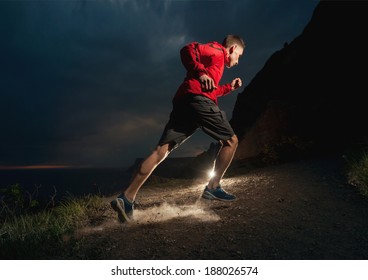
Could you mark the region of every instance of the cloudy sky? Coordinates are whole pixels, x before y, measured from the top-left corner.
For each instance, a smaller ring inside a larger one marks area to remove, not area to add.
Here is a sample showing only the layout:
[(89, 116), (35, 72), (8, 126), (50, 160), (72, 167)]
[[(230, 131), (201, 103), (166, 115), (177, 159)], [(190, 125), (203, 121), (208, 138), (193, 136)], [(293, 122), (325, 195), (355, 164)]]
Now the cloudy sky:
[[(310, 19), (318, 0), (161, 0), (0, 0), (0, 166), (49, 165), (94, 166), (128, 166), (138, 157), (144, 157), (155, 147), (171, 110), (171, 99), (186, 73), (180, 61), (179, 51), (182, 46), (192, 41), (204, 42), (213, 41), (221, 42), (224, 36), (231, 33), (240, 35), (246, 40), (247, 48), (238, 66), (224, 71), (223, 84), (239, 76), (245, 84), (249, 83), (271, 55), (300, 34)], [(193, 156), (207, 149), (212, 139), (199, 130), (189, 141), (173, 152), (171, 156)], [(245, 87), (219, 100), (219, 104), (226, 112), (230, 120), (237, 94)]]

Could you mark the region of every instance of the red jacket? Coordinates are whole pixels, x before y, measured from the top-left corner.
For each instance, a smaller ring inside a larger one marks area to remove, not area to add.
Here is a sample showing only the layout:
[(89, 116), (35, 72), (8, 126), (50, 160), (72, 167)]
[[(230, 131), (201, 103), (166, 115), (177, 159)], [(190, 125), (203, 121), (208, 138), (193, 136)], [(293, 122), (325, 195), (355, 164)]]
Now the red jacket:
[[(178, 89), (174, 98), (174, 102), (181, 96), (188, 93), (204, 95), (212, 100), (217, 104), (217, 98), (228, 94), (231, 90), (231, 84), (219, 85), (220, 80), (223, 74), (225, 63), (227, 62), (228, 58), (226, 49), (219, 43), (215, 42), (204, 44), (193, 42), (182, 48), (180, 52), (182, 62), (188, 72), (183, 82)], [(197, 79), (204, 74), (206, 74), (213, 79), (217, 89), (210, 92), (202, 91), (200, 81)]]

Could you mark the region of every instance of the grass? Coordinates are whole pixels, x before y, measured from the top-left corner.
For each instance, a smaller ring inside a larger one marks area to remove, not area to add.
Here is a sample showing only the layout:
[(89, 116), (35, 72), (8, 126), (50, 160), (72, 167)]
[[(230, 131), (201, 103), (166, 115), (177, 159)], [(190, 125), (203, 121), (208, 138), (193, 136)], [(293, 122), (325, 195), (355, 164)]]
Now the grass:
[(71, 236), (75, 230), (88, 224), (93, 217), (100, 215), (101, 209), (105, 207), (105, 203), (102, 198), (94, 195), (90, 195), (82, 198), (76, 198), (70, 197), (61, 202), (56, 206), (50, 209), (46, 209), (33, 213), (27, 213), (27, 211), (21, 211), (24, 213), (6, 211), (6, 215), (2, 215), (2, 219), (0, 223), (0, 259), (42, 259), (57, 258), (63, 255), (62, 251), (65, 250), (65, 242), (74, 242), (67, 236)]
[(347, 179), (350, 184), (354, 186), (359, 190), (362, 195), (368, 198), (368, 147), (365, 143), (365, 145), (350, 151), (343, 157), (345, 158), (347, 167), (346, 172)]
[[(78, 237), (75, 233), (87, 226), (94, 225), (95, 222), (99, 222), (109, 206), (103, 197), (95, 195), (89, 195), (82, 197), (69, 197), (57, 203), (52, 201), (42, 206), (35, 197), (23, 190), (18, 184), (0, 189), (0, 259), (71, 259), (75, 259), (77, 254), (79, 258), (101, 258), (101, 255), (95, 256), (96, 252), (89, 248), (85, 249), (84, 240)], [(148, 183), (155, 186), (166, 187), (175, 184), (179, 184), (188, 179), (178, 180), (165, 179), (154, 175)]]

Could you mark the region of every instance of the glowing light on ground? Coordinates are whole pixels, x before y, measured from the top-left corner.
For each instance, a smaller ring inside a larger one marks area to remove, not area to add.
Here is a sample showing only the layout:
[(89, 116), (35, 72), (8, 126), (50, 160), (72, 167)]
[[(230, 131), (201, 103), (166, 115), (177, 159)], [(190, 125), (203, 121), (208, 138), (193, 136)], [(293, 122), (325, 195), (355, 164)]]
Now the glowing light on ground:
[(215, 176), (215, 171), (214, 170), (210, 170), (209, 172), (208, 170), (208, 177), (211, 178)]

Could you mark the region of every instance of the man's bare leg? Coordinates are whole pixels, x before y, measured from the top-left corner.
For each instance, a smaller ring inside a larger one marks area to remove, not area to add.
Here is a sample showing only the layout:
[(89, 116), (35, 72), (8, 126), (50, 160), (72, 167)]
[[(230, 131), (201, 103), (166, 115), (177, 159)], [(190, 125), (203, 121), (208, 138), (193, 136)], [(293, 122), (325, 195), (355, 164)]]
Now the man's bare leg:
[(141, 164), (138, 171), (134, 176), (129, 186), (124, 193), (126, 198), (132, 202), (134, 201), (137, 194), (139, 190), (154, 170), (169, 154), (171, 149), (170, 144), (165, 144), (157, 147)]
[(215, 161), (214, 171), (214, 175), (210, 180), (207, 187), (209, 189), (215, 189), (218, 185), (219, 187), (220, 182), (226, 171), (233, 159), (236, 149), (238, 145), (238, 140), (236, 135), (233, 135), (230, 139), (225, 142), (223, 142), (223, 145), (220, 150)]

